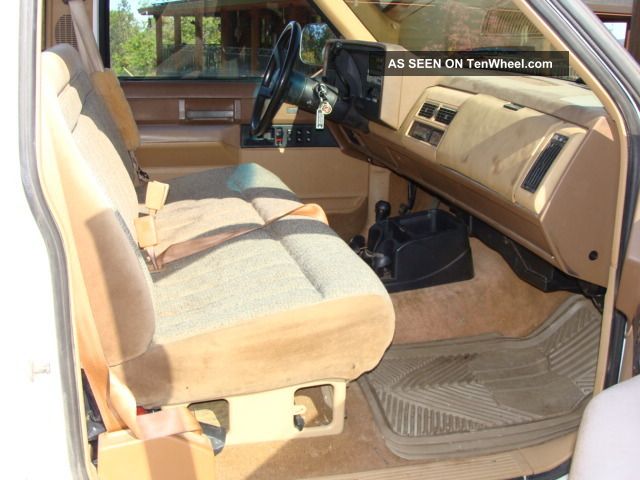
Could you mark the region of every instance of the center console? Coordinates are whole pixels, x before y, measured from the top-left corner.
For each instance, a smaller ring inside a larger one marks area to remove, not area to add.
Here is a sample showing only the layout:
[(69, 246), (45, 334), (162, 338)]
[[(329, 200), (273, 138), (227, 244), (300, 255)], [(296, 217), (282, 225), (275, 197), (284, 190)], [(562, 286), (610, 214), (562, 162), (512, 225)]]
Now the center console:
[[(356, 248), (363, 259), (376, 271), (389, 292), (395, 292), (420, 288), (471, 279), (474, 275), (473, 263), (466, 224), (447, 211), (434, 209), (396, 217), (385, 217), (388, 210), (382, 201), (377, 207), (377, 221), (369, 230), (366, 244)], [(360, 239), (361, 244), (365, 243), (364, 239)]]

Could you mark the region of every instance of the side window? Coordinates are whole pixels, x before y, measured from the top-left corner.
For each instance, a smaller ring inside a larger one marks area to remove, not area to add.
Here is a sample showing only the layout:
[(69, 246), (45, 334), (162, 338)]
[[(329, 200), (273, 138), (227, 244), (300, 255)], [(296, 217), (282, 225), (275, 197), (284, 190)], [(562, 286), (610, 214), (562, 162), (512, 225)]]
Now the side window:
[(628, 40), (629, 36), (630, 22), (628, 19), (604, 18), (603, 21), (604, 25), (615, 38), (622, 47), (628, 48)]
[(320, 21), (316, 13), (306, 0), (219, 0), (213, 1), (189, 0), (110, 0), (109, 12), (110, 66), (120, 77), (199, 78), (214, 78), (227, 79), (260, 77), (265, 69), (274, 44), (287, 22), (294, 20), (303, 25)]

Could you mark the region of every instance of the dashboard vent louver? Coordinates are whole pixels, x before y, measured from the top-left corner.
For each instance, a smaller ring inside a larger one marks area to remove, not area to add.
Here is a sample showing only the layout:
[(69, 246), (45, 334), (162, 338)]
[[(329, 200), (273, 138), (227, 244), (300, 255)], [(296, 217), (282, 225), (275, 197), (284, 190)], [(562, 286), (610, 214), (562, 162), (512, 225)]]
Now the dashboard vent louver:
[(427, 119), (431, 119), (434, 115), (434, 114), (438, 107), (438, 105), (430, 102), (425, 102), (427, 103), (424, 103), (419, 113), (419, 117), (420, 116)]
[(444, 107), (440, 107), (436, 115), (436, 121), (448, 125), (451, 123), (457, 112), (458, 111), (448, 108)]
[(536, 192), (553, 163), (567, 142), (568, 138), (566, 136), (555, 134), (544, 149), (540, 154), (531, 168), (520, 188), (532, 193)]

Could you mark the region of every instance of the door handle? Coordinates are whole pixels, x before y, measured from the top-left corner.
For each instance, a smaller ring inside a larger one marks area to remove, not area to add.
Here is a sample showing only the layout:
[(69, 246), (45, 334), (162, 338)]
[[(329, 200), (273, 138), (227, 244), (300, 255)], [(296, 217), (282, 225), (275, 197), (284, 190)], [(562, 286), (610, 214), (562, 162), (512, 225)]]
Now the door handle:
[(234, 110), (188, 110), (184, 113), (187, 120), (229, 120), (234, 118)]

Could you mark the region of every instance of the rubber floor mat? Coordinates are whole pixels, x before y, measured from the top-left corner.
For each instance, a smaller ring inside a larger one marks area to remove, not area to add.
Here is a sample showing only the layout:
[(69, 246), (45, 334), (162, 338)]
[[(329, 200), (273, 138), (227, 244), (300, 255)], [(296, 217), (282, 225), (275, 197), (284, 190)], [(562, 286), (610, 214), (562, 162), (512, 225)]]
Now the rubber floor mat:
[(527, 338), (517, 339), (491, 335), (419, 344), (391, 346), (376, 369), (361, 378), (360, 382), (387, 445), (398, 456), (409, 459), (438, 459), (498, 452), (537, 444), (571, 432), (578, 426), (582, 412), (591, 395), (594, 383), (601, 321), (601, 316), (590, 301), (580, 296), (572, 296), (537, 330)]

